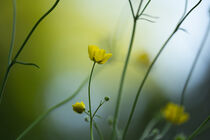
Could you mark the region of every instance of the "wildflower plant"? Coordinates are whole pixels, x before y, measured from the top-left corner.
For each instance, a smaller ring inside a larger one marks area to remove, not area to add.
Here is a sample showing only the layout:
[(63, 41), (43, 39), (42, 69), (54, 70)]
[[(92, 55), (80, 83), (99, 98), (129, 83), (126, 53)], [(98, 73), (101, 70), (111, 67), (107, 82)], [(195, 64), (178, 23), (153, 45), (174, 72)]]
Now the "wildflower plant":
[[(144, 20), (149, 22), (154, 23), (154, 21), (147, 18), (157, 19), (157, 17), (150, 15), (146, 14), (145, 12), (153, 0), (149, 0), (145, 3), (141, 0), (139, 2), (136, 10), (133, 5), (134, 1), (128, 0), (132, 16), (133, 22), (132, 30), (129, 44), (127, 54), (121, 76), (120, 83), (118, 89), (117, 99), (113, 117), (109, 122), (112, 127), (112, 134), (111, 136), (112, 140), (125, 140), (128, 132), (131, 121), (135, 112), (136, 106), (145, 83), (153, 67), (161, 54), (169, 42), (178, 31), (187, 31), (181, 27), (182, 24), (191, 13), (203, 0), (200, 0), (187, 12), (188, 0), (185, 0), (185, 5), (183, 13), (174, 29), (162, 45), (161, 48), (153, 59), (153, 60), (150, 59), (148, 54), (144, 52), (140, 54), (138, 58), (141, 63), (146, 66), (147, 70), (134, 98), (129, 115), (125, 125), (124, 129), (118, 130), (118, 124), (119, 112), (123, 90), (125, 78), (134, 42), (136, 32), (137, 24), (139, 20)], [(93, 107), (91, 97), (92, 94), (91, 89), (91, 84), (94, 73), (94, 70), (97, 64), (104, 64), (112, 57), (112, 53), (107, 53), (106, 50), (102, 49), (95, 45), (88, 45), (88, 52), (89, 58), (92, 62), (92, 66), (89, 77), (88, 77), (81, 83), (77, 89), (72, 95), (55, 105), (51, 107), (43, 113), (30, 125), (18, 136), (16, 140), (20, 140), (35, 126), (48, 115), (53, 111), (63, 105), (72, 100), (81, 90), (88, 82), (87, 96), (88, 100), (88, 108), (83, 101), (72, 104), (72, 108), (75, 113), (88, 115), (85, 118), (85, 122), (89, 122), (90, 140), (94, 140), (93, 127), (94, 127), (100, 137), (101, 140), (103, 140), (103, 133), (98, 126), (94, 118), (103, 118), (97, 114), (97, 113), (104, 104), (110, 100), (110, 98), (106, 96), (99, 103), (97, 107)], [(205, 41), (207, 40), (208, 32), (207, 32), (197, 53), (190, 71), (182, 91), (180, 100), (180, 104), (169, 102), (159, 113), (162, 117), (158, 115), (152, 118), (144, 130), (142, 136), (138, 139), (141, 140), (149, 139), (158, 140), (163, 139), (170, 129), (172, 125), (176, 127), (188, 121), (190, 117), (189, 113), (185, 112), (184, 99), (185, 93), (192, 74), (204, 45)], [(0, 102), (1, 102), (6, 84), (10, 71), (14, 64), (18, 64), (39, 67), (38, 64), (19, 61), (18, 58), (25, 46), (28, 41), (35, 30), (44, 18), (52, 12), (59, 2), (59, 0), (56, 0), (54, 4), (36, 23), (29, 33), (18, 51), (12, 59), (15, 36), (16, 14), (16, 0), (13, 0), (13, 6), (14, 10), (13, 17), (13, 29), (11, 42), (8, 60), (8, 64), (6, 72), (4, 76), (3, 83), (1, 87), (0, 96)], [(191, 140), (201, 132), (209, 121), (210, 117), (209, 117), (188, 137), (184, 135), (176, 135), (175, 140)], [(163, 117), (166, 121), (165, 126), (162, 128), (157, 127)], [(208, 30), (210, 27), (210, 21), (209, 23)]]
[(88, 51), (89, 57), (93, 62), (93, 64), (90, 74), (88, 86), (88, 95), (89, 107), (89, 111), (90, 127), (90, 139), (92, 140), (94, 139), (93, 134), (93, 121), (94, 117), (96, 114), (96, 113), (101, 106), (102, 106), (104, 102), (109, 100), (108, 97), (105, 97), (105, 100), (102, 102), (100, 104), (94, 113), (92, 112), (91, 101), (91, 81), (93, 74), (93, 73), (96, 63), (101, 64), (103, 64), (107, 62), (108, 60), (112, 55), (111, 53), (105, 53), (107, 52), (103, 49), (101, 49), (97, 46), (93, 45), (89, 45), (88, 47)]

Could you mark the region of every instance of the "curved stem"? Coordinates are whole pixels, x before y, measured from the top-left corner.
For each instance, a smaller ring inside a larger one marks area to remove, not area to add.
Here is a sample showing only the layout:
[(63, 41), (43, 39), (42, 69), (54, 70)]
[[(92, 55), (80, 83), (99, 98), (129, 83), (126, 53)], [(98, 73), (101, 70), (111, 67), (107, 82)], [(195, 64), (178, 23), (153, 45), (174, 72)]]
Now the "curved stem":
[(210, 26), (210, 21), (209, 21), (207, 29), (201, 44), (197, 53), (195, 57), (189, 73), (186, 80), (181, 94), (180, 105), (182, 106), (184, 103), (184, 99), (186, 91), (187, 88), (193, 72), (196, 66), (197, 62), (204, 47), (209, 34)]
[(16, 26), (16, 0), (13, 0), (13, 23), (12, 27), (13, 25), (12, 29), (13, 27), (12, 32), (12, 36), (11, 40), (9, 53), (8, 58), (8, 67), (11, 63), (12, 59), (12, 55), (15, 41)]
[(6, 85), (10, 71), (14, 63), (11, 63), (7, 68), (6, 72), (4, 76), (3, 82), (1, 87), (0, 96), (0, 104), (1, 104), (3, 96), (4, 96), (4, 91), (6, 87)]
[(122, 93), (122, 89), (124, 84), (125, 75), (126, 73), (129, 60), (133, 44), (135, 35), (136, 28), (137, 22), (136, 18), (135, 20), (134, 18), (132, 33), (130, 42), (128, 51), (127, 55), (123, 69), (123, 71), (121, 77), (120, 85), (119, 87), (117, 101), (115, 111), (113, 123), (113, 128), (112, 139), (115, 139), (116, 135), (117, 120), (119, 112), (119, 108), (121, 100)]
[(92, 67), (89, 79), (88, 90), (88, 95), (89, 105), (89, 109), (90, 115), (89, 113), (90, 121), (90, 139), (93, 140), (94, 139), (93, 134), (93, 127), (92, 129), (93, 123), (92, 111), (91, 106), (91, 97), (90, 93), (91, 93), (90, 89), (91, 85), (91, 81), (94, 69), (96, 62), (94, 62)]
[(13, 16), (12, 31), (12, 35), (10, 45), (8, 58), (8, 62), (6, 72), (4, 76), (3, 82), (1, 86), (0, 95), (0, 104), (1, 104), (3, 96), (3, 95), (6, 85), (10, 70), (12, 65), (11, 66), (12, 62), (12, 56), (14, 45), (15, 40), (16, 24), (16, 0), (13, 0)]
[(33, 122), (20, 134), (16, 140), (20, 140), (34, 127), (42, 120), (53, 111), (62, 105), (66, 104), (68, 102), (74, 98), (81, 90), (87, 82), (88, 80), (88, 78), (86, 78), (81, 84), (75, 92), (70, 96), (57, 104), (53, 106), (43, 113)]
[(209, 117), (205, 120), (203, 122), (191, 135), (187, 138), (187, 140), (191, 140), (199, 134), (204, 126), (207, 124), (210, 119), (210, 116), (207, 116)]
[[(0, 105), (3, 97), (4, 90), (6, 86), (7, 81), (10, 71), (12, 67), (15, 63), (18, 57), (24, 48), (27, 42), (31, 36), (32, 34), (44, 18), (48, 16), (46, 15), (49, 15), (57, 5), (58, 4), (60, 0), (56, 0), (56, 1), (52, 7), (38, 20), (27, 36), (20, 48), (13, 59), (13, 60), (11, 59), (12, 55), (12, 54), (13, 46), (11, 45), (12, 47), (10, 47), (9, 61), (8, 64), (6, 73), (5, 73), (3, 81), (0, 92)], [(13, 34), (15, 34), (15, 30), (14, 32), (13, 30)], [(14, 42), (10, 44), (13, 44), (14, 46), (14, 43)], [(14, 40), (13, 38), (12, 41), (14, 41)], [(12, 1), (14, 2), (16, 0)], [(14, 3), (13, 5), (15, 5)], [(13, 29), (14, 30), (14, 26)]]
[(127, 131), (129, 127), (130, 123), (134, 113), (138, 99), (145, 83), (151, 71), (151, 70), (159, 57), (162, 52), (168, 43), (174, 35), (178, 30), (180, 26), (189, 14), (200, 4), (202, 0), (199, 0), (199, 2), (184, 16), (179, 22), (174, 30), (162, 46), (161, 48), (153, 60), (146, 73), (143, 79), (143, 80), (140, 85), (135, 98), (132, 108), (130, 113), (129, 118), (126, 125), (125, 129), (123, 133), (123, 138), (124, 140), (127, 133)]
[(57, 5), (58, 4), (60, 0), (56, 0), (56, 1), (52, 7), (37, 21), (27, 36), (20, 48), (16, 54), (13, 60), (15, 61), (18, 57), (24, 48), (27, 42), (35, 30), (44, 18), (50, 14)]

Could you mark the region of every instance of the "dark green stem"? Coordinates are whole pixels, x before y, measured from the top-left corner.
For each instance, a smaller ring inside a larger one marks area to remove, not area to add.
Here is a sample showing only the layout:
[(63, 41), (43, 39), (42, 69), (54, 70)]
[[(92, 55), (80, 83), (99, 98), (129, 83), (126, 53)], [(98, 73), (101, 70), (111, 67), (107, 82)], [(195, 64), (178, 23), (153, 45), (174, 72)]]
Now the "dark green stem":
[[(12, 55), (12, 50), (13, 50), (12, 48), (14, 47), (10, 48), (9, 57), (9, 59), (6, 73), (5, 73), (3, 81), (1, 88), (0, 95), (0, 105), (3, 97), (4, 90), (6, 86), (7, 81), (10, 71), (10, 70), (15, 63), (18, 57), (24, 48), (27, 42), (30, 38), (32, 34), (44, 18), (48, 16), (46, 15), (49, 15), (57, 5), (58, 4), (60, 0), (56, 0), (56, 1), (52, 7), (38, 20), (29, 33), (23, 43), (13, 59), (13, 60), (11, 59)], [(13, 34), (15, 34), (15, 33), (13, 30)], [(10, 43), (13, 44), (14, 46), (14, 43)], [(13, 29), (14, 30), (14, 26)]]
[(42, 120), (53, 111), (59, 107), (65, 104), (71, 100), (81, 91), (82, 87), (85, 87), (83, 86), (87, 83), (88, 79), (87, 77), (81, 84), (75, 92), (69, 97), (65, 99), (59, 103), (55, 105), (50, 108), (45, 112), (43, 113), (33, 122), (20, 134), (16, 140), (20, 140), (21, 139), (33, 128)]
[(13, 60), (16, 61), (16, 60), (21, 53), (29, 39), (35, 30), (44, 18), (48, 16), (54, 9), (56, 7), (60, 0), (56, 0), (56, 1), (52, 7), (37, 21), (27, 36), (20, 48), (15, 56)]
[(13, 64), (12, 63), (12, 56), (14, 45), (15, 40), (16, 24), (16, 0), (13, 0), (13, 19), (12, 30), (12, 34), (10, 46), (8, 58), (8, 62), (5, 75), (4, 74), (4, 78), (1, 86), (0, 95), (0, 104), (1, 104), (3, 96), (4, 91), (6, 87), (7, 80), (9, 75), (10, 70)]
[(10, 71), (14, 63), (11, 63), (7, 68), (6, 72), (4, 76), (3, 82), (1, 87), (0, 96), (0, 104), (1, 104), (4, 94), (4, 92), (8, 78)]
[(201, 131), (204, 126), (205, 128), (205, 126), (208, 122), (210, 120), (210, 116), (207, 116), (209, 117), (205, 120), (203, 122), (191, 135), (187, 138), (187, 140), (191, 140), (198, 135)]
[(168, 38), (164, 43), (159, 51), (153, 60), (146, 73), (143, 79), (143, 80), (140, 85), (135, 98), (132, 108), (130, 113), (129, 118), (127, 122), (126, 126), (123, 133), (123, 139), (125, 139), (126, 134), (133, 116), (136, 106), (137, 103), (141, 92), (148, 76), (149, 76), (150, 72), (162, 52), (168, 43), (174, 35), (178, 30), (180, 26), (189, 14), (200, 4), (202, 0), (199, 0), (199, 2), (184, 16), (179, 22), (174, 30)]
[(92, 67), (89, 79), (88, 90), (88, 94), (89, 106), (89, 110), (90, 114), (89, 112), (90, 124), (90, 139), (93, 140), (94, 139), (93, 134), (93, 127), (92, 129), (93, 123), (92, 111), (91, 106), (91, 93), (90, 89), (91, 85), (91, 81), (92, 77), (96, 62), (94, 62)]
[(204, 47), (209, 34), (210, 27), (210, 23), (209, 21), (208, 26), (203, 39), (198, 51), (195, 57), (189, 73), (185, 82), (181, 95), (180, 104), (181, 106), (184, 105), (184, 99), (186, 91), (187, 88), (193, 72), (195, 68), (201, 53)]

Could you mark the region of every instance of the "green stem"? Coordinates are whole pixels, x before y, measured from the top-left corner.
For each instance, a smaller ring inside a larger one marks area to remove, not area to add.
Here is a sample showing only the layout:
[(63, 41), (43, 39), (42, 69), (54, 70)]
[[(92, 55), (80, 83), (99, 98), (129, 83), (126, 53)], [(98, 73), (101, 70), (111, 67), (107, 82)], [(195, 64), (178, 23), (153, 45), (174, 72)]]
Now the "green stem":
[(158, 135), (153, 139), (155, 140), (159, 140), (163, 138), (167, 133), (170, 129), (171, 128), (171, 124), (169, 123), (167, 123), (164, 127), (162, 132), (160, 132), (162, 133)]
[(150, 72), (162, 52), (168, 43), (174, 35), (178, 30), (181, 25), (188, 15), (200, 4), (202, 0), (199, 0), (199, 2), (184, 16), (179, 22), (174, 30), (168, 38), (164, 43), (159, 51), (153, 60), (146, 73), (143, 79), (143, 80), (140, 85), (135, 98), (132, 108), (130, 113), (129, 118), (127, 122), (126, 126), (123, 133), (123, 138), (124, 140), (128, 129), (134, 113), (136, 106), (138, 100), (141, 92), (148, 76), (149, 76)]
[(14, 63), (11, 63), (7, 68), (6, 72), (4, 76), (3, 82), (1, 87), (0, 96), (0, 105), (1, 103), (4, 95), (4, 91), (6, 87), (6, 85), (10, 71)]
[(42, 120), (53, 111), (62, 105), (66, 104), (68, 102), (74, 98), (81, 90), (87, 82), (88, 80), (88, 78), (86, 78), (81, 84), (75, 92), (70, 96), (57, 104), (48, 109), (47, 111), (43, 113), (33, 122), (20, 134), (16, 140), (20, 140), (34, 127)]
[(102, 101), (99, 105), (95, 111), (92, 116), (93, 119), (99, 109), (106, 101)]
[(12, 36), (11, 40), (9, 53), (8, 58), (8, 66), (11, 64), (13, 51), (15, 40), (16, 26), (16, 0), (13, 0), (13, 23), (12, 27), (13, 25), (12, 29), (13, 27), (12, 32)]
[(44, 18), (48, 16), (54, 9), (56, 7), (60, 0), (56, 0), (56, 1), (52, 7), (37, 21), (27, 36), (20, 48), (15, 56), (13, 60), (16, 60), (21, 53), (29, 39), (35, 30)]
[(205, 120), (203, 122), (191, 135), (187, 138), (187, 140), (191, 140), (199, 134), (204, 126), (207, 124), (210, 119), (210, 116), (207, 116), (209, 117)]
[(96, 62), (94, 62), (92, 67), (89, 79), (88, 90), (88, 95), (89, 105), (89, 109), (90, 115), (89, 113), (90, 121), (90, 139), (93, 140), (94, 139), (93, 134), (93, 127), (92, 129), (93, 123), (92, 111), (91, 106), (91, 94), (89, 93), (91, 93), (90, 89), (91, 85), (91, 81), (92, 77)]
[(148, 124), (144, 130), (144, 131), (142, 135), (139, 140), (143, 140), (147, 138), (150, 134), (152, 130), (159, 121), (160, 121), (161, 117), (157, 116), (159, 117), (154, 117)]
[(145, 11), (151, 0), (149, 0), (143, 9), (140, 14), (139, 14), (143, 1), (144, 0), (141, 0), (138, 7), (136, 14), (137, 15), (134, 15), (132, 3), (129, 0), (129, 2), (131, 9), (133, 17), (133, 24), (132, 33), (129, 46), (127, 55), (123, 69), (123, 71), (121, 77), (120, 84), (118, 92), (117, 101), (114, 115), (113, 126), (112, 139), (114, 140), (116, 137), (117, 124), (117, 120), (119, 112), (119, 108), (120, 106), (122, 93), (124, 82), (125, 77), (126, 73), (129, 60), (132, 49), (135, 36), (135, 33), (138, 19), (143, 13)]
[(95, 123), (93, 123), (96, 130), (100, 138), (100, 140), (104, 140), (103, 135), (101, 131), (97, 125), (95, 121), (93, 122)]
[(8, 58), (8, 63), (6, 72), (4, 76), (3, 82), (1, 86), (0, 95), (0, 104), (1, 104), (3, 96), (4, 91), (6, 87), (7, 80), (9, 75), (10, 70), (13, 64), (12, 63), (12, 56), (14, 45), (15, 40), (16, 24), (16, 0), (13, 0), (13, 17), (12, 30), (12, 34), (10, 46)]
[(192, 75), (192, 73), (193, 73), (199, 58), (202, 51), (204, 47), (208, 37), (210, 28), (210, 22), (209, 20), (208, 26), (203, 39), (198, 51), (195, 57), (189, 73), (185, 82), (181, 95), (180, 104), (181, 106), (184, 105), (184, 99), (186, 91), (187, 88)]
[[(56, 1), (52, 7), (38, 20), (29, 33), (23, 43), (13, 59), (13, 60), (11, 59), (12, 55), (13, 45), (14, 47), (14, 43), (15, 42), (11, 43), (8, 59), (9, 59), (6, 73), (5, 73), (3, 81), (0, 92), (0, 104), (1, 104), (3, 96), (4, 90), (6, 86), (7, 81), (10, 71), (10, 70), (15, 63), (18, 57), (24, 48), (27, 42), (30, 38), (32, 34), (44, 18), (48, 16), (53, 10), (56, 7), (60, 0), (56, 0)], [(13, 30), (13, 35), (11, 36), (15, 36), (15, 30), (14, 32)], [(14, 21), (15, 22), (13, 19), (13, 25), (15, 24)], [(11, 38), (13, 38), (12, 41), (14, 41), (14, 37)], [(13, 4), (15, 6), (16, 4), (17, 3)], [(16, 0), (12, 1), (14, 2)], [(16, 16), (15, 19), (16, 21)], [(14, 30), (14, 26), (13, 29)]]
[(117, 101), (115, 111), (113, 123), (113, 128), (112, 139), (115, 139), (116, 135), (117, 120), (119, 112), (120, 102), (121, 102), (122, 90), (124, 83), (125, 76), (127, 69), (128, 64), (131, 52), (134, 40), (136, 28), (137, 22), (136, 18), (135, 20), (134, 18), (132, 33), (130, 42), (128, 51), (124, 66), (123, 71), (121, 77), (121, 78), (118, 94)]

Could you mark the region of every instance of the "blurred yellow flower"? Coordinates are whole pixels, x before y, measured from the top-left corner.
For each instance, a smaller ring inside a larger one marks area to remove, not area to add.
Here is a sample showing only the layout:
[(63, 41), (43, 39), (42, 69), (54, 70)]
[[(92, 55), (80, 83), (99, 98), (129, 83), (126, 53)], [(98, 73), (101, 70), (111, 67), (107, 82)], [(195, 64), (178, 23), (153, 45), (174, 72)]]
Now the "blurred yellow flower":
[(139, 62), (145, 66), (149, 66), (150, 64), (150, 59), (148, 53), (144, 52), (143, 52), (139, 54), (137, 59), (138, 61)]
[(181, 124), (185, 122), (189, 119), (189, 114), (185, 112), (184, 111), (184, 107), (170, 102), (170, 104), (169, 102), (163, 110), (162, 113), (165, 119), (170, 122), (174, 124), (180, 125)]
[(72, 105), (74, 111), (80, 114), (84, 112), (85, 110), (85, 104), (82, 102), (78, 103), (80, 102), (76, 102), (76, 103)]
[(88, 48), (89, 58), (95, 62), (99, 64), (103, 64), (113, 55), (110, 53), (105, 53), (107, 52), (103, 49), (100, 49), (100, 48), (94, 45), (89, 45)]

